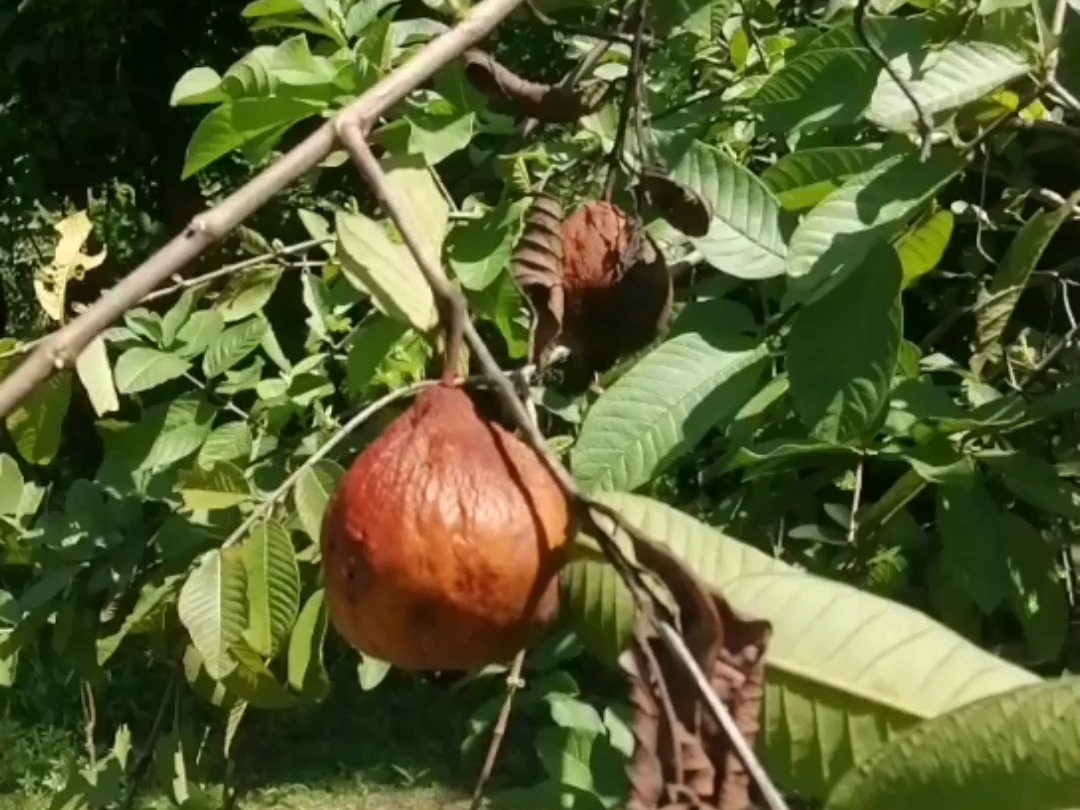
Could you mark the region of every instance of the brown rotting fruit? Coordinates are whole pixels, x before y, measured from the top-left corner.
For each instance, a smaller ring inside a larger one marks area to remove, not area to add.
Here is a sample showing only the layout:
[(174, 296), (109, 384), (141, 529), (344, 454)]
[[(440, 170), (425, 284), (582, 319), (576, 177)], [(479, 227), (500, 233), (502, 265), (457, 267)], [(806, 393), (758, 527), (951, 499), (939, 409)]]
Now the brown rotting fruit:
[(467, 671), (508, 660), (542, 634), (559, 612), (557, 577), (572, 530), (567, 499), (542, 460), (511, 432), (481, 416), (467, 392), (441, 383), (424, 391), (351, 465), (326, 509), (321, 544), (329, 617), (336, 630), (353, 648), (399, 667), (414, 670)]

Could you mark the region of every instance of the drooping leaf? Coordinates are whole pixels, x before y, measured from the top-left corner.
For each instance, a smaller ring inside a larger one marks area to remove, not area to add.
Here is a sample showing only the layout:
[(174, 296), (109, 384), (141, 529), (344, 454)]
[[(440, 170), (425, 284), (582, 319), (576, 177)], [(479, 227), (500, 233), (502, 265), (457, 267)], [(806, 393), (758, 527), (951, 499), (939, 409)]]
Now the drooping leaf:
[(986, 613), (991, 613), (1004, 599), (1009, 589), (1009, 575), (1005, 544), (999, 510), (980, 477), (973, 472), (964, 483), (942, 483), (937, 486), (937, 518), (943, 546), (944, 559), (953, 575), (962, 585), (970, 598)]
[(115, 368), (115, 379), (117, 391), (124, 394), (131, 394), (151, 389), (181, 376), (189, 370), (191, 364), (182, 357), (172, 353), (144, 347), (137, 347), (126, 350), (118, 359)]
[(587, 649), (600, 659), (611, 665), (616, 664), (619, 656), (626, 648), (632, 636), (635, 610), (631, 594), (611, 575), (606, 563), (592, 560), (576, 560), (569, 563), (560, 574), (560, 585), (563, 595), (561, 608), (567, 620)]
[(904, 810), (915, 807), (925, 810), (1059, 810), (1078, 806), (1077, 775), (1080, 771), (1080, 678), (1068, 677), (1019, 687), (972, 702), (912, 728), (879, 749), (846, 775), (829, 796), (826, 810)]
[(207, 349), (202, 362), (203, 373), (209, 380), (232, 368), (241, 362), (259, 347), (268, 329), (268, 323), (263, 317), (253, 317), (245, 321), (236, 324), (224, 330), (220, 335)]
[(745, 337), (728, 332), (725, 324), (715, 324), (716, 333), (685, 332), (667, 341), (640, 360), (593, 404), (586, 417), (571, 457), (574, 476), (586, 490), (633, 489), (650, 480), (695, 445), (711, 429), (730, 417), (751, 395), (763, 369), (768, 352), (765, 346)]
[(245, 632), (245, 638), (255, 651), (263, 656), (273, 657), (291, 629), (299, 608), (300, 586), (299, 573), (292, 541), (286, 529), (274, 520), (257, 523), (244, 543), (244, 560), (247, 576), (248, 626)]
[(434, 299), (415, 260), (404, 245), (392, 242), (382, 226), (365, 216), (337, 213), (336, 224), (341, 259), (346, 276), (355, 286), (369, 294), (380, 311), (422, 332), (427, 332), (435, 326), (437, 321)]
[(825, 295), (801, 309), (794, 318), (787, 341), (787, 365), (794, 407), (815, 438), (840, 443), (857, 439), (870, 429), (886, 402), (897, 362), (903, 331), (903, 317), (900, 295), (902, 272), (895, 252), (887, 244), (871, 254), (864, 265), (853, 272)]
[(801, 572), (721, 533), (663, 503), (628, 493), (598, 493), (595, 497), (617, 510), (627, 521), (669, 549), (740, 612), (770, 621), (774, 629), (766, 659), (766, 701), (759, 741), (769, 773), (788, 789), (821, 799), (852, 764), (866, 758), (899, 731), (973, 700), (1040, 680), (1033, 673), (991, 655), (919, 611), (837, 582)]
[(787, 210), (798, 211), (814, 207), (844, 181), (869, 169), (896, 152), (873, 145), (825, 147), (794, 152), (783, 157), (762, 173), (761, 180), (774, 194), (782, 206)]
[(944, 254), (953, 232), (954, 218), (949, 210), (939, 210), (917, 222), (898, 238), (896, 248), (903, 270), (903, 288), (907, 289), (937, 266)]
[(373, 657), (364, 655), (357, 668), (358, 680), (362, 691), (370, 691), (376, 688), (385, 678), (391, 668), (389, 664)]
[[(1031, 68), (1017, 52), (991, 42), (967, 42), (954, 40), (918, 60), (917, 74), (913, 74), (910, 60), (894, 60), (893, 65), (928, 115), (952, 111), (993, 91), (1007, 82), (1025, 74)], [(867, 113), (869, 119), (881, 127), (896, 129), (913, 125), (919, 117), (914, 107), (901, 89), (886, 72), (882, 70)]]
[(323, 588), (311, 593), (293, 627), (288, 648), (288, 681), (291, 687), (310, 701), (320, 702), (329, 690), (329, 680), (323, 661), (323, 649), (327, 624), (327, 620)]
[(726, 156), (717, 148), (695, 141), (678, 158), (672, 167), (672, 178), (703, 197), (712, 207), (712, 220), (707, 234), (691, 240), (709, 264), (726, 273), (743, 279), (763, 279), (783, 274), (787, 250), (781, 230), (781, 212), (779, 204), (764, 184), (750, 172)]
[(793, 294), (805, 302), (823, 294), (861, 264), (876, 246), (892, 237), (922, 205), (964, 167), (964, 158), (951, 148), (937, 149), (925, 163), (913, 152), (889, 158), (871, 169), (850, 179), (806, 215), (793, 234), (790, 242), (786, 268)]
[(19, 513), (23, 495), (24, 479), (16, 460), (5, 453), (0, 453), (0, 515), (13, 516)]
[(232, 548), (207, 552), (181, 588), (178, 606), (179, 617), (187, 629), (209, 675), (216, 680), (224, 679), (237, 666), (229, 648), (241, 638), (246, 619), (245, 586), (243, 556), (240, 548)]
[(120, 406), (104, 340), (100, 335), (93, 339), (79, 355), (76, 361), (76, 372), (98, 416), (118, 410)]
[(37, 465), (46, 465), (52, 462), (59, 449), (64, 421), (67, 414), (71, 393), (71, 373), (61, 372), (36, 386), (6, 418), (6, 427), (19, 453), (27, 462)]
[(331, 497), (345, 471), (335, 462), (324, 460), (305, 468), (297, 480), (293, 492), (293, 496), (297, 514), (304, 529), (313, 543), (319, 543), (324, 512)]
[(984, 363), (998, 347), (1022, 293), (1051, 240), (1061, 226), (1070, 219), (1072, 210), (1080, 200), (1080, 192), (1075, 192), (1065, 203), (1054, 210), (1037, 213), (1021, 228), (998, 267), (988, 288), (978, 297), (976, 315), (976, 353), (979, 363)]
[(180, 486), (180, 493), (183, 499), (185, 508), (195, 511), (210, 511), (230, 508), (243, 503), (251, 497), (250, 485), (240, 468), (232, 462), (220, 461), (209, 469), (194, 467), (183, 479)]

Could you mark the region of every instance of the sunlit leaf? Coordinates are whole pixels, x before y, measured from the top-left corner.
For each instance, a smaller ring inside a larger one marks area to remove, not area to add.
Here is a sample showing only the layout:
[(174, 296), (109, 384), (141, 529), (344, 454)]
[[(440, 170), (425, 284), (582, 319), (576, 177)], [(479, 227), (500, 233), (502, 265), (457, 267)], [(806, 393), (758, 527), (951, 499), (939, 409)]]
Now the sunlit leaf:
[(244, 636), (255, 651), (264, 656), (273, 657), (291, 629), (299, 608), (300, 587), (299, 574), (292, 540), (284, 527), (273, 521), (263, 521), (256, 524), (244, 542), (244, 560), (247, 576), (248, 626)]
[(127, 350), (117, 360), (114, 371), (116, 387), (120, 393), (131, 394), (151, 389), (182, 376), (190, 369), (190, 363), (182, 357), (172, 353), (144, 347), (136, 347)]
[(210, 470), (195, 466), (184, 478), (180, 486), (180, 492), (186, 509), (196, 511), (210, 511), (230, 508), (245, 502), (251, 495), (250, 485), (245, 478), (242, 470), (233, 463), (224, 461), (216, 463)]
[(916, 283), (921, 277), (935, 268), (941, 260), (949, 243), (953, 232), (954, 218), (949, 210), (939, 210), (917, 222), (897, 239), (895, 247), (903, 269), (903, 288), (906, 289)]
[(314, 544), (320, 541), (324, 512), (331, 497), (344, 473), (343, 469), (333, 461), (324, 460), (304, 468), (294, 487), (293, 496), (297, 514), (305, 531)]
[(222, 550), (215, 550), (204, 555), (181, 589), (178, 605), (179, 617), (189, 632), (193, 643), (201, 656), (207, 673), (216, 680), (222, 680), (237, 666), (229, 648), (240, 639), (246, 619), (244, 566), (241, 549), (234, 547)]
[(232, 368), (241, 362), (259, 347), (268, 328), (267, 321), (260, 317), (254, 317), (224, 330), (217, 339), (213, 341), (204, 354), (202, 364), (203, 372), (207, 378), (213, 378)]
[(292, 630), (288, 651), (288, 682), (292, 688), (309, 700), (317, 702), (322, 700), (329, 691), (329, 680), (323, 661), (323, 649), (327, 625), (324, 591), (320, 589), (312, 593), (305, 604)]
[(824, 147), (794, 152), (783, 157), (762, 173), (761, 180), (773, 193), (785, 209), (797, 211), (813, 207), (838, 187), (840, 183), (869, 169), (896, 152), (875, 145), (867, 146), (848, 146)]

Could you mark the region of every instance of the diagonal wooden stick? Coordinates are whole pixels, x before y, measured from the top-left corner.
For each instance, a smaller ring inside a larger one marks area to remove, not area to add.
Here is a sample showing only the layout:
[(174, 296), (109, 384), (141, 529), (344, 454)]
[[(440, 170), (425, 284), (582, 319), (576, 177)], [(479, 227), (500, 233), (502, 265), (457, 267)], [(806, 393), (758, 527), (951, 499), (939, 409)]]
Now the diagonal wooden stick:
[[(46, 337), (26, 360), (0, 383), (0, 419), (6, 417), (36, 386), (61, 369), (70, 368), (87, 345), (126, 311), (253, 214), (271, 198), (316, 166), (336, 145), (336, 121), (332, 118), (280, 159), (209, 211), (199, 215), (178, 235), (109, 290), (70, 323)], [(339, 113), (366, 133), (380, 116), (486, 35), (521, 4), (524, 0), (481, 0), (462, 22), (425, 46), (413, 59), (395, 69)]]

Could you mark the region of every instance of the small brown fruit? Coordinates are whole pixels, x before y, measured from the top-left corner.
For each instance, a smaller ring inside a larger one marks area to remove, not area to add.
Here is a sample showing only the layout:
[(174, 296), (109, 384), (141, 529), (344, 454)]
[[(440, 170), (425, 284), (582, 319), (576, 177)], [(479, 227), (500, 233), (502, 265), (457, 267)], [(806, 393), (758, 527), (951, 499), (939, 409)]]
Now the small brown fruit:
[(551, 624), (558, 612), (557, 576), (571, 532), (567, 499), (541, 459), (513, 434), (482, 417), (466, 392), (441, 384), (427, 390), (352, 463), (327, 509), (321, 543), (329, 616), (334, 627), (354, 648), (402, 668), (416, 670), (471, 670), (510, 659)]
[(562, 342), (575, 354), (581, 356), (592, 371), (604, 371), (622, 357), (647, 346), (665, 326), (671, 313), (673, 292), (671, 279), (662, 255), (645, 232), (628, 218), (622, 210), (608, 202), (596, 201), (584, 206), (564, 221), (562, 229), (563, 259), (564, 315)]

